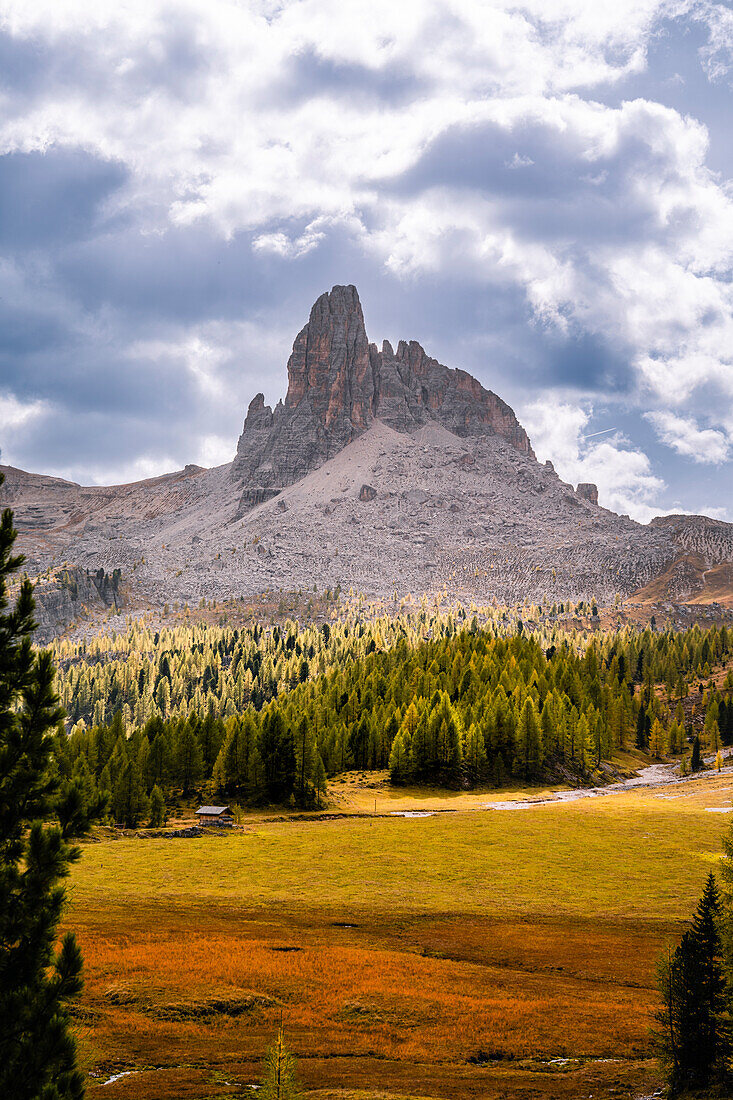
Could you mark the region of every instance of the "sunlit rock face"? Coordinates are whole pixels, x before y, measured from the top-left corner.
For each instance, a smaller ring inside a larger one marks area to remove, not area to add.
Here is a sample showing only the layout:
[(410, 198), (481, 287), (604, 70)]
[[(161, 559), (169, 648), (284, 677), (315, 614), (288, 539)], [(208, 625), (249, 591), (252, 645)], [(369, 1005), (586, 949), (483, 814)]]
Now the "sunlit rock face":
[(355, 286), (337, 286), (317, 299), (307, 324), (296, 337), (288, 364), (288, 389), (286, 398), (271, 411), (259, 393), (250, 404), (232, 469), (232, 477), (243, 486), (241, 509), (246, 510), (306, 475), (344, 448), (379, 419), (400, 432), (412, 432), (433, 421), (461, 437), (489, 434), (499, 435), (525, 454), (532, 455), (529, 439), (508, 405), (464, 371), (450, 369), (427, 355), (419, 343), (400, 341), (395, 352), (386, 340), (380, 350), (368, 341), (360, 302)]

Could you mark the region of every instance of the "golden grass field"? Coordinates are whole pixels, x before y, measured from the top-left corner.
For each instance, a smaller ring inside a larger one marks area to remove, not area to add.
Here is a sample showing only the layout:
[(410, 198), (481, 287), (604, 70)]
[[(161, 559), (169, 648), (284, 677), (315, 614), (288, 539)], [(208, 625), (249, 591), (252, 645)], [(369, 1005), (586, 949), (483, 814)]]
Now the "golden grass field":
[[(161, 1100), (252, 1096), (264, 1050), (282, 1014), (305, 1088), (319, 1097), (563, 1098), (640, 1096), (660, 1083), (648, 1042), (656, 957), (691, 913), (707, 874), (718, 862), (727, 816), (707, 811), (733, 798), (733, 776), (723, 775), (677, 787), (611, 795), (567, 804), (477, 813), (469, 808), (496, 795), (451, 797), (453, 812), (425, 818), (335, 817), (329, 820), (267, 820), (263, 815), (228, 835), (196, 839), (127, 837), (88, 843), (70, 881), (67, 925), (76, 929), (85, 956), (86, 988), (77, 1018), (92, 1098)], [(389, 808), (436, 808), (432, 794), (400, 791)], [(361, 812), (381, 793), (352, 784), (349, 797)]]

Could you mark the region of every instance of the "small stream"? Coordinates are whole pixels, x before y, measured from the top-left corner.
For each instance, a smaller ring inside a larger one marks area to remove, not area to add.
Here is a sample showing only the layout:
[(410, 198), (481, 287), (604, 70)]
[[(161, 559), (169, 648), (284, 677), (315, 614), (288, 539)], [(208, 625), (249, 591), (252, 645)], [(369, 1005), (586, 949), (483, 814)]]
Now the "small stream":
[[(601, 797), (635, 789), (649, 789), (697, 782), (707, 777), (716, 776), (733, 775), (733, 765), (729, 764), (717, 772), (705, 771), (686, 776), (679, 775), (679, 764), (675, 763), (666, 764), (656, 763), (641, 769), (637, 775), (619, 782), (600, 787), (580, 788), (557, 792), (547, 797), (516, 800), (493, 801), (482, 804), (481, 810), (507, 810), (528, 809), (540, 806), (574, 802), (582, 799)], [(714, 808), (711, 812), (730, 812), (725, 808)], [(711, 756), (704, 762), (713, 764), (715, 757)]]
[(102, 1086), (106, 1086), (112, 1084), (121, 1079), (135, 1074), (141, 1071), (130, 1070), (128, 1071), (123, 1071), (112, 1075), (106, 1080), (102, 1082)]

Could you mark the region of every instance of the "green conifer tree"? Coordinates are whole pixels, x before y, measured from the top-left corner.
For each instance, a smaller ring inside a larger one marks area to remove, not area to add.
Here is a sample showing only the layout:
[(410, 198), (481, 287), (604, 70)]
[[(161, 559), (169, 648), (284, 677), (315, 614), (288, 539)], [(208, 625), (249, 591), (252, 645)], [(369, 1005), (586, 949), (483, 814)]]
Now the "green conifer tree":
[(147, 796), (141, 772), (135, 760), (126, 760), (122, 765), (113, 786), (111, 802), (111, 809), (115, 822), (130, 828), (136, 828), (148, 814), (149, 808), (149, 800)]
[(159, 787), (155, 784), (150, 796), (150, 825), (153, 827), (159, 827), (165, 824), (167, 816), (166, 806), (164, 797)]
[(402, 785), (409, 782), (413, 771), (411, 745), (409, 734), (405, 729), (401, 727), (394, 739), (390, 753), (389, 762), (390, 781), (396, 785)]
[(69, 1004), (82, 988), (82, 959), (73, 934), (67, 932), (57, 952), (55, 942), (64, 903), (62, 881), (81, 852), (70, 842), (88, 830), (90, 822), (81, 788), (73, 781), (63, 789), (52, 760), (54, 732), (62, 716), (54, 689), (55, 672), (49, 652), (34, 653), (30, 642), (34, 628), (32, 587), (27, 578), (21, 583), (15, 606), (9, 609), (8, 581), (20, 568), (24, 558), (12, 554), (15, 540), (11, 510), (4, 510), (0, 524), (0, 1096), (22, 1100), (82, 1100), (85, 1080), (76, 1063), (76, 1045), (69, 1017)]
[(182, 722), (174, 744), (174, 768), (177, 781), (186, 795), (203, 780), (204, 766), (203, 755), (200, 743), (190, 721)]
[(265, 1100), (296, 1100), (300, 1094), (296, 1073), (296, 1061), (285, 1043), (282, 1024), (281, 1024), (275, 1041), (266, 1053), (264, 1065), (264, 1075), (262, 1087), (259, 1095)]
[(327, 796), (327, 779), (325, 769), (321, 755), (317, 751), (314, 775), (314, 788), (316, 796), (317, 808), (321, 808)]
[(467, 780), (474, 786), (480, 783), (486, 773), (487, 760), (483, 736), (475, 723), (471, 723), (465, 736), (463, 755)]
[(543, 758), (540, 722), (533, 699), (529, 695), (523, 705), (517, 728), (516, 739), (516, 755), (518, 770), (525, 779), (533, 779), (539, 772)]
[(693, 742), (691, 757), (691, 771), (695, 772), (701, 769), (702, 765), (700, 740), (698, 736), (696, 735)]
[(708, 878), (690, 930), (686, 932), (677, 948), (661, 961), (659, 972), (660, 1007), (655, 1015), (659, 1027), (655, 1034), (658, 1053), (669, 1074), (670, 1095), (674, 1096), (690, 1090), (706, 1090), (704, 1095), (723, 1095), (719, 1090), (730, 1083), (731, 1034), (728, 1007), (730, 996), (725, 979), (719, 926), (720, 916), (720, 900), (712, 872)]

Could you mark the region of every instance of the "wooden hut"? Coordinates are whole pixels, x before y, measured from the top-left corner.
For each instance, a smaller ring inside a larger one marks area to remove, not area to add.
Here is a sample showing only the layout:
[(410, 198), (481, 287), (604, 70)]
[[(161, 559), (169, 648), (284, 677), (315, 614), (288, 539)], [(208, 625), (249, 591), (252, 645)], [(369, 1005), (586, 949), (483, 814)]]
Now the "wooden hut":
[(230, 806), (200, 806), (196, 813), (197, 821), (201, 825), (232, 826), (234, 822), (232, 812)]

